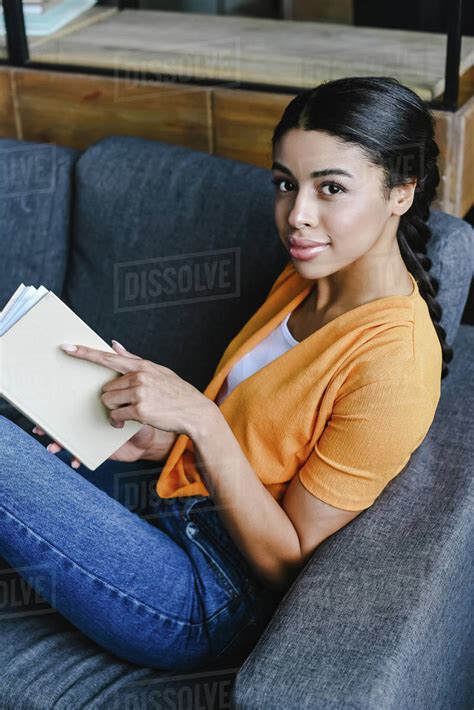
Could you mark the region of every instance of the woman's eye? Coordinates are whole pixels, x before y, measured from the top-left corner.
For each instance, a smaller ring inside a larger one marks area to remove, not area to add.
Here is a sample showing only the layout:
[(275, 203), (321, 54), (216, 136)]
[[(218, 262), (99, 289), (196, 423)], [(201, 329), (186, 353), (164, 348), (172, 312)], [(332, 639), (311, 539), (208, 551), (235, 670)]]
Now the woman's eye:
[[(331, 181), (332, 182), (326, 182), (321, 185), (321, 189), (324, 188), (328, 188), (329, 192), (323, 192), (324, 195), (329, 196), (336, 196), (347, 191), (344, 186), (339, 183)], [(281, 193), (286, 193), (291, 191), (294, 186), (292, 182), (287, 179), (283, 178), (278, 178), (274, 177), (276, 178), (272, 178), (272, 182), (278, 189)]]
[(335, 196), (341, 193), (342, 192), (346, 192), (346, 190), (341, 184), (334, 182), (328, 182), (321, 185), (321, 188), (326, 187), (330, 188), (334, 188), (338, 191), (334, 192), (330, 192), (322, 193), (329, 196)]
[(278, 188), (279, 188), (281, 192), (286, 192), (290, 191), (287, 189), (283, 189), (283, 190), (279, 187), (283, 184), (287, 184), (285, 186), (292, 185), (292, 183), (286, 179), (282, 178), (272, 178), (272, 183)]

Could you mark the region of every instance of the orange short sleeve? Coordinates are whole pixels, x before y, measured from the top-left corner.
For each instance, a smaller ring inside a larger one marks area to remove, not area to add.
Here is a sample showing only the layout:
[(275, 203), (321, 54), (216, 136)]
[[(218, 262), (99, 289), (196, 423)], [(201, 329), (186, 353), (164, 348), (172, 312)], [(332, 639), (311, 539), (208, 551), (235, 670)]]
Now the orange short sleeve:
[(323, 501), (339, 508), (354, 511), (370, 507), (392, 478), (405, 467), (414, 451), (421, 443), (427, 434), (435, 414), (437, 403), (424, 387), (417, 385), (409, 375), (399, 379), (371, 382), (358, 388), (336, 400), (327, 425), (308, 458), (298, 472), (301, 482), (308, 491)]

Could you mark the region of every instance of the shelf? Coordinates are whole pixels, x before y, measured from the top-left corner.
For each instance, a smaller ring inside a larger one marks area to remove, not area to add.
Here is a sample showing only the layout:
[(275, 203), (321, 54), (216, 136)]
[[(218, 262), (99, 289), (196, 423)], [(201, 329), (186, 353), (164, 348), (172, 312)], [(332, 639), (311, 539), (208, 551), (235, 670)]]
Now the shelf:
[[(267, 85), (271, 87), (310, 88), (324, 81), (345, 76), (365, 75), (392, 76), (411, 88), (423, 99), (432, 100), (443, 94), (447, 37), (442, 34), (362, 27), (330, 23), (304, 22), (146, 10), (125, 10), (118, 12), (111, 8), (93, 8), (106, 11), (103, 15), (64, 29), (55, 36), (30, 42), (30, 59), (36, 62), (125, 71), (138, 78), (153, 75), (159, 80), (179, 82), (187, 78), (216, 80), (236, 87), (240, 82)], [(472, 66), (474, 59), (474, 38), (463, 36), (460, 69), (460, 76)]]

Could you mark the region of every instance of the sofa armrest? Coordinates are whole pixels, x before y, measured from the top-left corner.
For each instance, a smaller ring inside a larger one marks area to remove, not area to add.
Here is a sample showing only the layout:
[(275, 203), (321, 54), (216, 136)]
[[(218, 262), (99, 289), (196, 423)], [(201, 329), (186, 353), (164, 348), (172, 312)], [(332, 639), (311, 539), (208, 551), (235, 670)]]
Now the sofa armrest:
[(393, 479), (375, 503), (319, 547), (281, 601), (273, 618), (238, 673), (231, 695), (234, 708), (284, 708), (394, 710), (402, 707), (427, 708), (473, 708), (474, 690), (470, 676), (473, 662), (469, 631), (470, 619), (471, 559), (473, 482), (471, 477), (473, 456), (472, 415), (474, 408), (474, 326), (461, 325), (453, 345), (454, 356), (448, 377), (442, 382), (442, 395), (432, 428), (402, 473)]

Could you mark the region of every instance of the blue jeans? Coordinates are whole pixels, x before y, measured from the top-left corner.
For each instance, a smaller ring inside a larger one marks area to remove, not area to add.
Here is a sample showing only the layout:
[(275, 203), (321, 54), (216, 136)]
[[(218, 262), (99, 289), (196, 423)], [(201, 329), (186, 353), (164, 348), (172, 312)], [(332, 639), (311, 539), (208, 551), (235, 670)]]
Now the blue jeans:
[[(154, 490), (161, 467), (155, 462), (140, 461), (130, 464), (108, 460), (93, 472), (82, 465), (77, 471), (69, 466), (71, 455), (64, 451), (56, 455), (47, 451), (44, 444), (4, 417), (0, 415), (0, 554), (42, 598), (96, 643), (121, 658), (141, 666), (178, 671), (195, 669), (245, 657), (260, 636), (283, 595), (261, 584), (228, 534), (210, 497), (198, 496), (161, 499)], [(35, 587), (41, 578), (41, 589)]]

